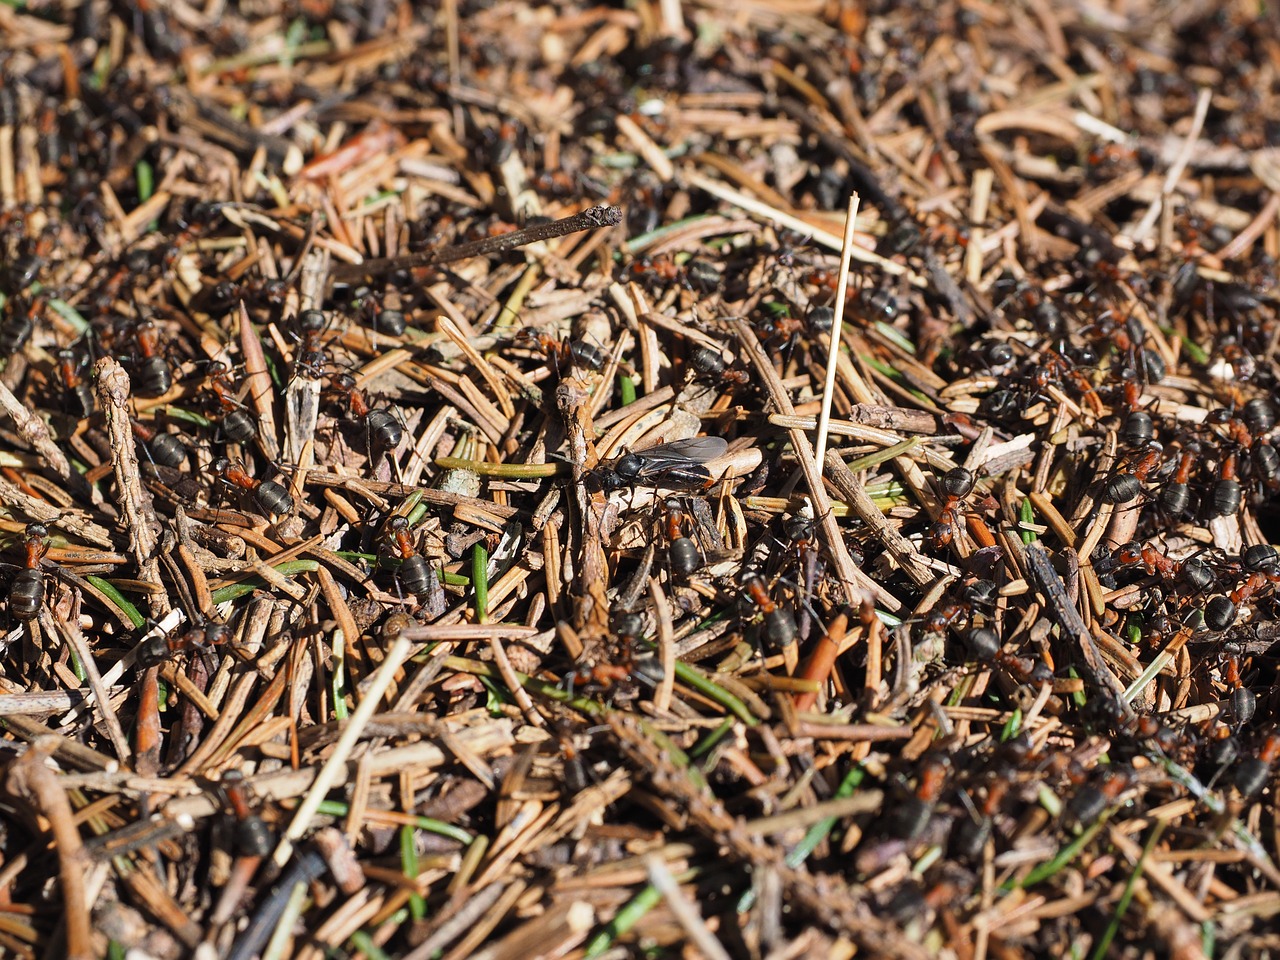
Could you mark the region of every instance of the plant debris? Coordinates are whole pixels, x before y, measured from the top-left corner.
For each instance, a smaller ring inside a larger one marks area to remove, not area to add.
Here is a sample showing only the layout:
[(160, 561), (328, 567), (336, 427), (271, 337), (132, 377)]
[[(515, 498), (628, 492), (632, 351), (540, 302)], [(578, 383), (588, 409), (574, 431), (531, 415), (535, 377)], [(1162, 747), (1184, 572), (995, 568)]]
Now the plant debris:
[(1270, 919), (1280, 908), (1275, 802), (1280, 468), (1276, 422), (1280, 168), (1275, 16), (1256, 5), (875, 4), (643, 1), (621, 7), (518, 2), (162, 4), (73, 2), (0, 4), (0, 525), (6, 562), (0, 616), (0, 948), (8, 956), (296, 957), (779, 956), (1257, 956), (1280, 949)]

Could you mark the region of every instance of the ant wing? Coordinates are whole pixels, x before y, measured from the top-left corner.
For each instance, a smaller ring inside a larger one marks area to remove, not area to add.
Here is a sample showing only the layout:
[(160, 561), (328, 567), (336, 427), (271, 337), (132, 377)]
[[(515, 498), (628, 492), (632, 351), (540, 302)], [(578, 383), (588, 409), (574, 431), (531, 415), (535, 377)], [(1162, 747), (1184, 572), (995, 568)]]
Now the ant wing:
[(644, 462), (637, 475), (643, 477), (681, 466), (706, 463), (723, 455), (728, 450), (728, 443), (723, 437), (695, 437), (657, 445), (633, 453)]

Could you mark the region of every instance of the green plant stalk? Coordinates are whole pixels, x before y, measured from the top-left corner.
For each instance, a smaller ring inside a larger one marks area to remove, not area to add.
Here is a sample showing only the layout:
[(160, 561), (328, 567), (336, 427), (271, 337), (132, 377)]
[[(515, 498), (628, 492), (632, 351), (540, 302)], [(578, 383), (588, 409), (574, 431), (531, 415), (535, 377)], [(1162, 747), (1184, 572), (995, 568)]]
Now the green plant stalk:
[[(812, 825), (798, 844), (786, 855), (785, 862), (792, 868), (799, 868), (827, 836), (838, 822), (838, 817), (827, 817)], [(850, 769), (835, 792), (833, 799), (843, 799), (853, 796), (865, 777), (865, 769), (859, 765)]]
[(1002, 728), (1000, 736), (1000, 742), (1003, 743), (1007, 742), (1017, 735), (1021, 728), (1022, 714), (1020, 708), (1015, 708), (1009, 719)]
[(377, 946), (372, 937), (367, 931), (361, 930), (352, 934), (349, 941), (356, 950), (370, 960), (391, 960), (391, 956)]
[(146, 623), (145, 619), (138, 609), (121, 594), (113, 585), (103, 578), (93, 575), (86, 575), (85, 580), (95, 587), (113, 604), (130, 619), (135, 628), (140, 628)]
[[(218, 604), (245, 596), (266, 585), (263, 580), (256, 577), (252, 577), (242, 582), (232, 584), (212, 592), (212, 602)], [(272, 568), (279, 574), (286, 577), (308, 572), (314, 572), (319, 569), (319, 562), (314, 560), (294, 560), (282, 563)]]
[(154, 193), (154, 170), (150, 163), (144, 160), (139, 160), (135, 168), (135, 175), (138, 197), (141, 202), (146, 202)]
[(283, 956), (285, 948), (291, 939), (296, 922), (301, 915), (308, 898), (309, 885), (304, 882), (297, 882), (294, 887), (268, 944), (262, 954), (262, 960), (276, 960)]
[[(612, 946), (617, 939), (628, 932), (650, 911), (663, 901), (662, 895), (653, 885), (647, 885), (630, 901), (622, 907), (610, 922), (588, 942), (584, 954), (585, 960), (591, 960), (602, 955)], [(698, 868), (692, 868), (676, 876), (677, 882), (683, 884), (695, 879), (701, 872)]]
[(760, 721), (751, 712), (743, 701), (711, 680), (691, 665), (678, 661), (675, 665), (677, 679), (696, 690), (720, 705), (749, 726), (756, 726)]
[(673, 223), (639, 235), (626, 242), (621, 249), (628, 254), (634, 254), (690, 226), (706, 220), (712, 216), (711, 214), (698, 214)]
[[(591, 716), (602, 716), (609, 709), (603, 704), (586, 698), (578, 697), (554, 684), (531, 677), (518, 671), (513, 672), (524, 689)], [(498, 671), (486, 663), (459, 657), (453, 656), (445, 658), (445, 668), (502, 684), (502, 678)]]
[[(431, 818), (418, 816), (413, 818), (413, 822), (407, 826), (437, 834), (467, 845), (473, 841), (473, 836), (462, 828)], [(324, 815), (340, 818), (350, 815), (350, 804), (342, 801), (325, 800), (321, 802), (318, 812)]]
[(476, 622), (481, 624), (488, 623), (488, 574), (487, 570), (488, 562), (488, 551), (482, 542), (478, 542), (473, 549), (472, 568), (472, 578), (475, 592), (476, 614)]
[(212, 426), (212, 421), (194, 412), (172, 405), (166, 405), (164, 409), (167, 416), (171, 419), (180, 422), (185, 422), (203, 428), (208, 428)]
[(345, 659), (346, 637), (333, 644), (332, 649), (333, 668), (332, 673), (332, 689), (334, 716), (337, 721), (346, 721), (349, 716), (345, 695)]
[(920, 442), (918, 437), (914, 437), (898, 443), (871, 454), (846, 463), (847, 468), (855, 473), (894, 459), (899, 456), (904, 454), (919, 446)]
[(1101, 829), (1106, 820), (1105, 815), (1087, 829), (1078, 837), (1065, 847), (1051, 860), (1032, 870), (1020, 881), (1007, 881), (1001, 888), (1002, 892), (1008, 892), (1015, 888), (1027, 889), (1051, 877), (1068, 865), (1092, 840)]
[(736, 721), (734, 717), (730, 716), (724, 718), (719, 725), (692, 747), (689, 752), (690, 758), (699, 759), (708, 754), (733, 728)]
[(1132, 900), (1137, 882), (1143, 873), (1146, 861), (1163, 831), (1165, 826), (1165, 821), (1157, 820), (1139, 858), (1130, 875), (1110, 923), (1098, 943), (1093, 955), (1093, 960), (1104, 960), (1105, 957)]
[[(416, 852), (414, 829), (410, 825), (406, 825), (400, 830), (402, 871), (408, 879), (415, 880), (421, 872)], [(408, 906), (414, 920), (422, 920), (426, 915), (426, 903), (422, 896), (415, 892), (409, 896)]]
[[(1033, 524), (1035, 521), (1035, 514), (1033, 506), (1029, 498), (1025, 498), (1021, 504), (1020, 513), (1020, 521), (1024, 524)], [(1030, 544), (1038, 538), (1034, 531), (1024, 529), (1020, 533), (1024, 544)]]

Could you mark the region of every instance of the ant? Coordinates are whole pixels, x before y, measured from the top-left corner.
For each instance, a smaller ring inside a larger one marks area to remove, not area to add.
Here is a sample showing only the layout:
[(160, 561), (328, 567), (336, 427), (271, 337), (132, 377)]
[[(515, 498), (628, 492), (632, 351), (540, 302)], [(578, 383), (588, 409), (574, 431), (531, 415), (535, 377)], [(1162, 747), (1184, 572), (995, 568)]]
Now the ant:
[(977, 579), (967, 583), (961, 588), (959, 596), (936, 604), (926, 617), (923, 623), (924, 633), (941, 635), (950, 627), (962, 620), (970, 618), (975, 607), (989, 607), (994, 604), (998, 593), (996, 584), (989, 580)]
[(316, 309), (303, 310), (298, 316), (297, 323), (302, 336), (302, 341), (294, 360), (294, 375), (315, 381), (323, 379), (330, 359), (321, 338), (329, 326), (323, 312)]
[(651, 257), (645, 256), (636, 258), (627, 268), (627, 280), (645, 280), (645, 285), (651, 288), (667, 286), (679, 280), (682, 273), (681, 266), (668, 254), (659, 254)]
[(960, 820), (954, 827), (949, 840), (949, 849), (954, 855), (967, 860), (973, 860), (979, 857), (993, 833), (995, 817), (1012, 784), (1008, 778), (997, 776), (988, 781), (985, 798), (979, 807), (967, 794), (961, 794), (973, 816)]
[(1203, 610), (1203, 622), (1206, 629), (1213, 632), (1221, 632), (1226, 630), (1234, 624), (1237, 618), (1238, 610), (1236, 603), (1230, 596), (1220, 595), (1209, 598)]
[(1158, 502), (1168, 515), (1176, 518), (1186, 513), (1191, 506), (1192, 498), (1189, 482), (1193, 468), (1200, 453), (1198, 446), (1188, 445), (1180, 454), (1174, 472), (1159, 494)]
[(646, 485), (698, 489), (706, 489), (714, 485), (717, 479), (705, 465), (727, 452), (728, 442), (722, 437), (694, 437), (658, 445), (621, 456), (610, 467), (599, 472), (601, 486), (610, 491), (626, 486)]
[(787, 355), (805, 330), (804, 323), (791, 315), (789, 305), (773, 302), (766, 302), (761, 309), (761, 315), (753, 324), (763, 341), (771, 347), (782, 347)]
[(159, 634), (151, 636), (140, 645), (136, 654), (136, 660), (139, 665), (146, 668), (157, 666), (176, 657), (179, 653), (205, 649), (226, 642), (229, 628), (225, 623), (207, 622), (195, 626), (182, 633), (169, 637)]
[(1227, 653), (1224, 657), (1222, 676), (1223, 680), (1230, 690), (1229, 701), (1229, 713), (1236, 724), (1245, 725), (1256, 715), (1256, 695), (1244, 683), (1240, 668), (1240, 656), (1234, 653)]
[(1238, 416), (1231, 409), (1217, 409), (1209, 413), (1206, 422), (1212, 425), (1224, 427), (1225, 439), (1244, 451), (1250, 449), (1254, 442), (1268, 434), (1275, 427), (1275, 411), (1266, 400), (1256, 398), (1247, 402)]
[(254, 417), (234, 395), (234, 386), (230, 378), (230, 371), (226, 364), (219, 361), (215, 361), (209, 364), (207, 385), (213, 394), (216, 402), (223, 415), (218, 422), (224, 437), (232, 443), (245, 443), (257, 436), (257, 423)]
[(25, 291), (35, 283), (40, 271), (46, 265), (43, 257), (28, 254), (19, 256), (0, 268), (0, 289), (10, 297)]
[(1025, 685), (1038, 686), (1053, 680), (1053, 672), (1043, 660), (1032, 657), (1024, 657), (998, 650), (992, 661), (1017, 683)]
[(220, 213), (222, 204), (200, 201), (193, 204), (185, 220), (180, 221), (180, 229), (165, 246), (162, 256), (162, 264), (166, 273), (171, 273), (183, 253), (183, 249), (213, 226), (215, 219)]
[(1113, 564), (1118, 567), (1132, 567), (1141, 565), (1150, 576), (1159, 573), (1162, 578), (1169, 581), (1176, 579), (1182, 565), (1149, 545), (1143, 545), (1136, 541), (1132, 541), (1116, 548), (1112, 555)]
[(31, 523), (26, 526), (22, 542), (25, 552), (24, 563), (15, 576), (10, 588), (9, 607), (12, 615), (23, 622), (37, 619), (44, 598), (45, 588), (45, 576), (41, 564), (49, 548), (49, 535), (47, 527), (41, 523)]
[(1280, 733), (1273, 729), (1264, 735), (1256, 757), (1247, 757), (1237, 763), (1232, 782), (1243, 797), (1250, 798), (1259, 793), (1265, 786), (1270, 777), (1275, 760), (1280, 757)]
[(1100, 497), (1103, 502), (1118, 505), (1127, 504), (1137, 499), (1141, 495), (1144, 483), (1163, 465), (1163, 449), (1159, 443), (1151, 440), (1142, 456), (1128, 464), (1122, 472), (1118, 472), (1109, 477), (1103, 486)]
[(1019, 318), (1031, 324), (1039, 332), (1047, 336), (1056, 336), (1063, 329), (1063, 319), (1061, 310), (1053, 298), (1042, 289), (1025, 280), (1015, 278), (1011, 275), (1006, 275), (996, 281), (996, 290), (1008, 290), (1007, 294), (997, 306), (996, 310), (1002, 310), (1010, 304), (1014, 305)]
[(664, 511), (668, 544), (668, 558), (673, 572), (681, 576), (689, 576), (702, 567), (704, 558), (697, 544), (685, 531), (693, 522), (677, 498), (668, 498), (664, 503)]
[(0, 310), (0, 358), (7, 358), (21, 351), (33, 334), (37, 320), (42, 316), (47, 302), (47, 297), (40, 295), (29, 295), (25, 293), (16, 293), (9, 296)]
[(250, 492), (260, 509), (268, 516), (289, 514), (293, 509), (294, 503), (292, 497), (282, 485), (269, 480), (259, 480), (247, 474), (241, 465), (231, 463), (229, 459), (223, 457), (214, 461), (211, 466), (212, 471), (229, 484)]
[(275, 842), (272, 832), (263, 819), (252, 811), (245, 788), (243, 774), (238, 770), (228, 770), (222, 776), (220, 785), (237, 823), (232, 837), (235, 849), (240, 856), (254, 858), (266, 857), (271, 851)]
[(72, 346), (58, 350), (57, 354), (58, 370), (63, 389), (74, 397), (83, 417), (91, 416), (95, 408), (94, 394), (92, 388), (82, 375), (88, 364), (88, 357), (78, 352)]
[(765, 637), (773, 644), (780, 647), (789, 645), (795, 641), (798, 634), (798, 629), (794, 616), (790, 610), (775, 603), (770, 596), (765, 579), (759, 573), (749, 573), (742, 578), (741, 585), (745, 592), (744, 596), (762, 616)]
[(1124, 421), (1119, 434), (1120, 440), (1128, 447), (1132, 449), (1143, 449), (1155, 439), (1155, 427), (1153, 419), (1150, 414), (1143, 410), (1131, 409)]
[(157, 332), (153, 321), (148, 320), (133, 324), (131, 332), (141, 361), (137, 364), (134, 382), (134, 390), (140, 397), (158, 397), (168, 393), (172, 386), (172, 373), (168, 362), (161, 352)]
[(565, 785), (571, 795), (575, 795), (590, 786), (590, 778), (582, 752), (576, 744), (572, 725), (566, 718), (559, 718), (552, 721), (550, 727), (558, 745), (562, 759)]
[(1210, 518), (1233, 515), (1239, 511), (1243, 500), (1243, 488), (1239, 481), (1237, 452), (1231, 451), (1224, 457), (1219, 469), (1219, 478), (1214, 484), (1207, 499), (1207, 512)]
[(1260, 481), (1264, 494), (1273, 494), (1280, 490), (1280, 454), (1270, 442), (1260, 441), (1251, 447), (1251, 459), (1253, 470)]
[(1028, 381), (1034, 397), (1050, 400), (1046, 392), (1050, 386), (1070, 384), (1096, 417), (1102, 415), (1104, 406), (1088, 377), (1079, 369), (1084, 358), (1076, 360), (1054, 349), (1045, 348), (1031, 369)]
[[(400, 305), (398, 292), (390, 288), (381, 296), (376, 296), (366, 291), (357, 294), (359, 302), (357, 316), (363, 324), (378, 333), (382, 333), (394, 337), (402, 337), (408, 328), (405, 314)], [(393, 306), (385, 305), (388, 300), (397, 305)]]
[(689, 366), (697, 375), (724, 385), (745, 386), (751, 382), (749, 374), (741, 370), (731, 369), (720, 351), (705, 345), (700, 344), (693, 347), (688, 358)]
[(410, 592), (416, 595), (424, 595), (430, 591), (435, 574), (425, 558), (415, 550), (408, 518), (401, 515), (393, 515), (385, 523), (384, 534), (395, 555), (401, 562), (397, 572), (398, 578)]
[(135, 418), (131, 418), (131, 424), (134, 435), (144, 445), (149, 457), (155, 464), (178, 470), (186, 461), (190, 452), (175, 434), (161, 431)]
[(565, 678), (570, 691), (578, 689), (610, 692), (635, 676), (656, 680), (653, 657), (639, 658), (636, 653), (644, 627), (643, 617), (636, 613), (621, 613), (614, 619), (614, 633), (600, 651), (602, 655), (585, 658)]
[(893, 835), (902, 840), (915, 840), (924, 832), (932, 817), (938, 801), (941, 797), (950, 772), (950, 763), (944, 756), (923, 758), (915, 790), (911, 793), (901, 797), (888, 815), (887, 827)]
[(349, 374), (343, 373), (334, 378), (331, 387), (334, 392), (340, 395), (353, 417), (362, 422), (366, 430), (370, 444), (375, 450), (392, 451), (398, 448), (403, 438), (403, 430), (399, 421), (391, 411), (386, 408), (370, 408), (356, 384), (355, 378)]
[(930, 528), (926, 535), (927, 542), (934, 551), (943, 549), (953, 541), (963, 502), (973, 491), (976, 484), (976, 478), (973, 472), (964, 467), (959, 466), (946, 471), (941, 480), (941, 486), (945, 497), (937, 520)]
[(247, 308), (263, 304), (273, 307), (282, 306), (285, 302), (288, 290), (288, 281), (278, 278), (255, 278), (238, 281), (224, 279), (217, 282), (208, 291), (205, 307), (206, 312), (215, 317), (222, 316), (231, 311), (241, 301), (245, 302)]
[(1110, 807), (1116, 804), (1122, 794), (1133, 786), (1137, 781), (1136, 772), (1131, 768), (1118, 765), (1113, 765), (1104, 772), (1099, 783), (1083, 785), (1067, 804), (1065, 811), (1066, 818), (1082, 826), (1092, 824)]
[(150, 254), (143, 250), (135, 250), (130, 252), (98, 286), (89, 299), (89, 307), (95, 313), (101, 315), (112, 311), (127, 281), (143, 276), (150, 269)]
[(523, 327), (512, 341), (515, 345), (535, 350), (554, 363), (558, 371), (570, 370), (576, 367), (598, 372), (603, 369), (606, 361), (605, 353), (583, 339), (561, 340), (531, 327)]

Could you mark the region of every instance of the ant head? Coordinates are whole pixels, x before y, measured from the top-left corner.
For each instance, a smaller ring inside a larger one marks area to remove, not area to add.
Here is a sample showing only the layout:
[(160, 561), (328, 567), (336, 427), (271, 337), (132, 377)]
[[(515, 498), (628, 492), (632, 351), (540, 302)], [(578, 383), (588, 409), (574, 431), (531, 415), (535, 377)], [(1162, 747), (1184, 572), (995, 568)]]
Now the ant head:
[(645, 620), (642, 614), (635, 612), (625, 612), (614, 615), (614, 630), (620, 637), (635, 638), (640, 637), (644, 631)]
[(48, 528), (44, 523), (34, 522), (27, 525), (25, 531), (26, 538), (45, 540), (49, 535)]
[(353, 392), (356, 388), (356, 381), (355, 377), (348, 373), (341, 373), (331, 378), (331, 382), (334, 387), (345, 392)]
[(205, 201), (198, 201), (189, 208), (181, 222), (182, 229), (211, 226), (225, 204)]
[(511, 341), (513, 345), (521, 347), (534, 348), (538, 347), (541, 341), (541, 335), (536, 327), (526, 326), (520, 328), (515, 334)]
[(307, 332), (321, 332), (327, 327), (327, 320), (323, 312), (316, 309), (307, 309), (298, 314), (297, 321), (300, 330)]
[(145, 667), (157, 666), (169, 659), (171, 652), (165, 636), (161, 635), (155, 635), (144, 641), (139, 647), (136, 654), (136, 660), (139, 665)]
[(212, 462), (211, 469), (216, 473), (223, 473), (229, 469), (231, 465), (230, 460), (225, 457), (219, 457)]
[(409, 523), (408, 518), (402, 515), (394, 515), (387, 520), (387, 529), (392, 532), (397, 532), (409, 530)]
[(204, 625), (205, 641), (210, 644), (217, 644), (225, 641), (229, 632), (229, 625), (225, 623), (209, 621)]

